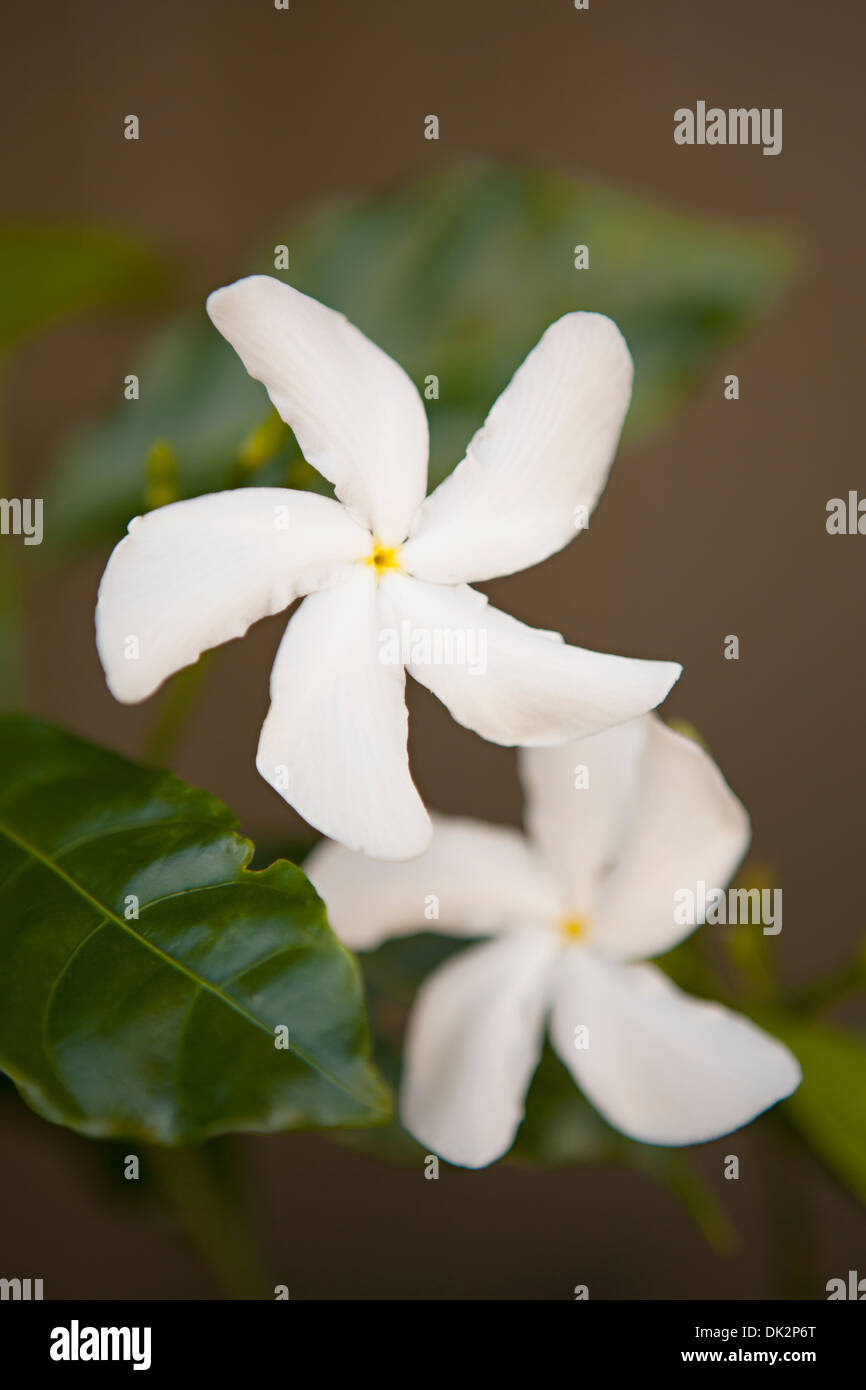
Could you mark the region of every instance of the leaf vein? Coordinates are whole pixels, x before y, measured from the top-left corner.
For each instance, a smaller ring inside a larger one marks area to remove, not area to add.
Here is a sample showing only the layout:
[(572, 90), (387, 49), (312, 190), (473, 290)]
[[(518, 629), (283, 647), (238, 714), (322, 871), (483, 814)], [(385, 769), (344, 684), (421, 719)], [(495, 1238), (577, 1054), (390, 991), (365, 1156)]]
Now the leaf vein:
[[(0, 820), (0, 833), (58, 877), (101, 914), (105, 915), (107, 922), (119, 927), (138, 943), (151, 951), (170, 967), (179, 971), (269, 1038), (272, 1033), (268, 1025), (257, 1018), (236, 1001), (143, 935), (101, 903), (58, 864)], [(302, 1050), (296, 1047), (292, 1050), (298, 1058), (341, 1091), (356, 1101), (363, 1103), (363, 1098)], [(199, 889), (190, 889), (191, 894)]]
[(43, 1050), (51, 1068), (64, 1090), (68, 1091), (67, 1085), (56, 1064), (48, 1037), (48, 1030), (50, 1015), (59, 986), (78, 954), (88, 943), (108, 922), (108, 916), (103, 916), (84, 937), (79, 940), (67, 956), (51, 985), (43, 1008), (40, 1029)]

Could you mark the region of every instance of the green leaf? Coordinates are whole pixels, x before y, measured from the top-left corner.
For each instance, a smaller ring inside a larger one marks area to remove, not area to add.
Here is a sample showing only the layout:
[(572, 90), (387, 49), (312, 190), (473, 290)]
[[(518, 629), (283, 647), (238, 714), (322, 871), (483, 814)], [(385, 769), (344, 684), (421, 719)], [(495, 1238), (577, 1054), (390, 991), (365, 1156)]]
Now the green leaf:
[[(144, 768), (50, 726), (16, 715), (0, 718), (0, 1064), (36, 1112), (88, 1135), (136, 1137), (168, 1144), (192, 1143), (232, 1130), (263, 1131), (376, 1123), (389, 1116), (387, 1092), (368, 1060), (368, 1040), (358, 966), (327, 927), (323, 906), (300, 869), (282, 860), (257, 873), (247, 867), (254, 848), (237, 834), (234, 818), (221, 802), (161, 771)], [(289, 1028), (289, 1050), (274, 1046), (279, 1025)]]
[(775, 1016), (762, 1021), (769, 1030), (788, 1045), (800, 1061), (803, 1073), (802, 1085), (783, 1106), (784, 1112), (825, 1163), (862, 1203), (866, 1200), (866, 1037), (861, 1034), (828, 1025)]
[[(653, 430), (693, 386), (722, 345), (763, 313), (789, 277), (793, 258), (785, 244), (774, 235), (745, 233), (667, 213), (632, 198), (552, 173), (519, 167), (483, 167), (430, 174), (387, 196), (333, 203), (274, 230), (274, 244), (288, 245), (292, 266), (283, 279), (342, 311), (403, 364), (422, 392), (427, 376), (439, 377), (439, 398), (426, 401), (431, 430), (431, 487), (449, 473), (511, 375), (551, 321), (576, 307), (604, 311), (621, 324), (638, 367), (635, 394), (626, 429), (631, 439)], [(247, 482), (323, 487), (291, 441), (252, 477), (244, 469), (244, 444), (269, 415), (267, 397), (205, 319), (203, 308), (196, 323), (171, 327), (141, 370), (142, 397), (78, 440), (64, 456), (49, 499), (56, 533), (64, 544), (112, 541), (144, 506), (146, 453), (156, 439), (164, 440), (176, 455), (181, 491), (186, 497)], [(574, 246), (589, 245), (591, 269), (574, 270)], [(273, 273), (273, 247), (252, 269)]]
[(149, 299), (164, 288), (166, 276), (161, 260), (136, 240), (109, 231), (76, 226), (54, 227), (0, 224), (0, 282), (4, 286), (0, 304), (0, 352), (38, 330), (67, 317), (98, 307)]

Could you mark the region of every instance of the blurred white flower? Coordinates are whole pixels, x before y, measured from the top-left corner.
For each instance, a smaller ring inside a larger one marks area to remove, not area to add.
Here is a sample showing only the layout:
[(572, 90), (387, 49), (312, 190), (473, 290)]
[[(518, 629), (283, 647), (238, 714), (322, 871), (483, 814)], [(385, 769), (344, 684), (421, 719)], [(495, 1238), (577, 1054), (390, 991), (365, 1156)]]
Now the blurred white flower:
[[(712, 760), (696, 743), (670, 730), (655, 716), (648, 716), (564, 748), (521, 752), (528, 836), (504, 827), (436, 816), (431, 848), (412, 864), (378, 865), (327, 841), (315, 849), (304, 868), (324, 900), (333, 928), (348, 946), (364, 951), (391, 937), (429, 929), (462, 936), (494, 935), (494, 940), (467, 947), (433, 972), (420, 989), (408, 1025), (401, 1098), (403, 1124), (429, 1149), (454, 1163), (478, 1168), (509, 1150), (523, 1114), (525, 1096), (540, 1056), (547, 1015), (552, 1045), (585, 1094), (609, 1123), (634, 1139), (663, 1146), (706, 1142), (741, 1126), (797, 1088), (801, 1071), (790, 1051), (737, 1013), (684, 995), (658, 967), (633, 962), (667, 951), (694, 929), (674, 922), (674, 893), (698, 880), (726, 884), (745, 851), (750, 837), (748, 816)], [(439, 920), (428, 920), (431, 903)]]
[(261, 733), (256, 764), (262, 776), (318, 830), (370, 855), (399, 860), (420, 854), (430, 842), (431, 823), (408, 770), (404, 664), (382, 661), (378, 639), (384, 628), (430, 634), (484, 630), (484, 672), (413, 657), (406, 669), (445, 704), (458, 722), (500, 745), (545, 746), (596, 732), (656, 707), (681, 672), (676, 664), (602, 655), (566, 645), (559, 635), (530, 628), (497, 610), (463, 581), (490, 579), (541, 561), (575, 535), (575, 517), (588, 515), (604, 485), (630, 397), (633, 363), (615, 324), (599, 314), (572, 313), (551, 325), (503, 392), (454, 473), (425, 501), (429, 431), (420, 395), (404, 371), (341, 315), (273, 278), (254, 275), (210, 295), (207, 312), (291, 427), (307, 460), (334, 484), (338, 501), (306, 492), (254, 487), (174, 503), (134, 520), (110, 559), (100, 586), (96, 618), (98, 648), (112, 694), (125, 703), (142, 700), (206, 649), (243, 634), (253, 622), (309, 595), (287, 627), (271, 676), (271, 707)]

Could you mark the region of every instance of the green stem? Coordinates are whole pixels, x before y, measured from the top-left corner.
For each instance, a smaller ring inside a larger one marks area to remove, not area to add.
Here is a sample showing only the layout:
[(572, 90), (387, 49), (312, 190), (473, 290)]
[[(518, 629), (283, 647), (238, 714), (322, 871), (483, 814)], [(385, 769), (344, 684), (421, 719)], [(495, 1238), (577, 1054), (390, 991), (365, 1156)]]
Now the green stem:
[(205, 652), (195, 665), (185, 668), (174, 677), (163, 698), (153, 724), (145, 740), (142, 752), (143, 761), (161, 766), (167, 763), (174, 749), (192, 708), (210, 662), (211, 652)]
[(146, 1149), (145, 1160), (153, 1167), (161, 1191), (178, 1224), (209, 1268), (227, 1297), (239, 1299), (263, 1299), (273, 1297), (273, 1287), (264, 1268), (256, 1240), (249, 1228), (245, 1200), (212, 1160), (212, 1145), (201, 1148), (170, 1148), (153, 1145)]
[(797, 1013), (814, 1014), (835, 1003), (848, 994), (866, 988), (866, 963), (858, 956), (846, 965), (825, 977), (790, 1001), (789, 1007)]
[(671, 1191), (677, 1196), (714, 1252), (720, 1255), (730, 1255), (739, 1248), (739, 1238), (724, 1209), (684, 1156), (678, 1155), (669, 1162), (664, 1178)]

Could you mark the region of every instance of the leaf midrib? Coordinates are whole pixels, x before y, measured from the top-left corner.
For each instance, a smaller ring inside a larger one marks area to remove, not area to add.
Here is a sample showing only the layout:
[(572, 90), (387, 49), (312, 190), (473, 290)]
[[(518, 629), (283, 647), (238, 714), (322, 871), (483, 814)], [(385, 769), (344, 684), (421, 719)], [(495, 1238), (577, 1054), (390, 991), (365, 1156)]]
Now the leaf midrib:
[[(134, 929), (107, 906), (101, 903), (58, 864), (41, 850), (11, 829), (5, 822), (0, 821), (0, 832), (22, 851), (53, 873), (109, 922), (119, 927), (137, 943), (151, 951), (165, 964), (183, 974), (200, 990), (205, 990), (256, 1028), (270, 1038), (270, 1028), (211, 983)], [(360, 1104), (367, 1106), (368, 1102), (302, 1050), (293, 1045), (289, 1051), (326, 1080)], [(210, 887), (231, 886), (229, 881), (209, 886)], [(194, 888), (184, 891), (194, 893), (200, 890)]]

